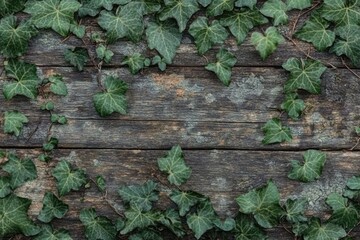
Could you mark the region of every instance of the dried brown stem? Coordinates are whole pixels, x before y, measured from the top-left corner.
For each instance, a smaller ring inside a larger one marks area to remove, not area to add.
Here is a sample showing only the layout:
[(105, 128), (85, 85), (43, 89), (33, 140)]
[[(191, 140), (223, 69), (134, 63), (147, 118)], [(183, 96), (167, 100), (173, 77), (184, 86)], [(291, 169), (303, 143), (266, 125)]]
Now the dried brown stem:
[(355, 72), (348, 66), (343, 58), (341, 58), (342, 64), (355, 76), (360, 79), (360, 75), (359, 75)]

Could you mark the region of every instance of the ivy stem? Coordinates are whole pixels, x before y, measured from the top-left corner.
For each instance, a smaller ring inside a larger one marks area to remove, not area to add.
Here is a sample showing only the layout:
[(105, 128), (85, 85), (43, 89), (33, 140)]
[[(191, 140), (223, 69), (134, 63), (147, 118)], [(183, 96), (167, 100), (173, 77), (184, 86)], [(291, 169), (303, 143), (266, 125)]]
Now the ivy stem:
[(352, 151), (360, 144), (360, 137), (358, 137), (357, 140), (356, 144), (349, 150)]
[(359, 79), (360, 79), (360, 75), (359, 75), (355, 72), (346, 64), (345, 60), (341, 57), (342, 64), (355, 76)]
[(291, 33), (291, 37), (295, 31), (295, 27), (296, 28), (300, 18), (306, 14), (310, 12), (314, 9), (318, 7), (321, 3), (321, 1), (314, 3), (312, 7), (303, 12), (300, 12), (296, 18), (290, 33)]

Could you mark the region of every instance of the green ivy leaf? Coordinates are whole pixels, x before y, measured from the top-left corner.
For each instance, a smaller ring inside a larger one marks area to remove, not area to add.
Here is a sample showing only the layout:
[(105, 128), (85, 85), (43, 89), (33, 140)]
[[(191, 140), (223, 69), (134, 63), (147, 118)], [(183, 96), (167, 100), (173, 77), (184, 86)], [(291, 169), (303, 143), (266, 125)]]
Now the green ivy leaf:
[(25, 0), (1, 0), (0, 3), (0, 18), (5, 16), (8, 15), (12, 14), (21, 10), (24, 8), (24, 3), (27, 1)]
[(16, 60), (11, 59), (5, 67), (6, 72), (7, 76), (15, 80), (15, 82), (6, 84), (3, 89), (3, 94), (7, 100), (11, 99), (17, 95), (22, 95), (27, 97), (31, 99), (35, 99), (38, 93), (37, 89), (40, 82), (40, 80), (37, 75), (36, 71), (36, 67), (35, 65)]
[(73, 240), (69, 234), (70, 233), (66, 230), (65, 229), (53, 230), (51, 226), (47, 225), (43, 225), (41, 231), (34, 239), (35, 240)]
[(157, 13), (161, 8), (161, 3), (164, 1), (160, 0), (124, 0), (122, 4), (126, 4), (125, 6), (137, 9), (137, 11), (143, 15), (147, 15), (153, 13)]
[(58, 144), (58, 142), (59, 142), (57, 138), (51, 137), (49, 141), (43, 144), (43, 150), (47, 152), (49, 152), (56, 148)]
[(298, 180), (304, 182), (310, 182), (320, 178), (326, 159), (326, 154), (316, 150), (307, 150), (303, 155), (304, 160), (304, 164), (302, 166), (297, 160), (293, 160), (291, 161), (292, 169), (288, 176), (291, 179)]
[[(37, 30), (33, 26), (30, 21), (23, 21), (19, 24), (17, 24), (17, 18), (11, 15), (1, 19), (0, 22), (0, 52), (4, 57), (11, 58), (17, 57), (21, 55), (27, 51), (28, 45), (30, 39), (37, 34)], [(1, 6), (1, 0), (0, 3)]]
[(77, 37), (81, 39), (85, 36), (86, 30), (85, 26), (77, 24), (78, 23), (73, 23), (75, 24), (71, 24), (70, 29), (71, 32)]
[(38, 216), (39, 220), (45, 223), (49, 223), (51, 221), (56, 217), (57, 218), (63, 218), (67, 212), (69, 208), (67, 204), (64, 203), (56, 197), (53, 193), (49, 192), (46, 192), (43, 199), (43, 206)]
[(101, 192), (105, 192), (106, 188), (106, 182), (104, 177), (100, 175), (99, 174), (96, 178), (96, 185), (99, 189)]
[(355, 127), (355, 133), (358, 135), (360, 135), (360, 127)]
[(146, 58), (139, 53), (135, 53), (130, 56), (126, 56), (122, 62), (121, 64), (126, 65), (128, 65), (130, 69), (130, 72), (135, 75), (138, 72), (145, 67), (144, 63)]
[(316, 49), (320, 51), (324, 51), (324, 50), (332, 45), (335, 39), (335, 33), (330, 30), (326, 30), (329, 28), (330, 24), (325, 20), (321, 17), (319, 13), (316, 13), (311, 15), (310, 19), (306, 21), (304, 25), (295, 34), (296, 37), (304, 41), (310, 42), (314, 45)]
[(157, 55), (153, 57), (151, 61), (151, 64), (155, 65), (156, 63), (158, 66), (158, 67), (161, 71), (165, 71), (167, 66), (165, 59), (160, 57), (161, 56)]
[(278, 45), (284, 42), (285, 40), (275, 27), (269, 27), (265, 32), (265, 36), (261, 33), (257, 32), (253, 32), (251, 36), (251, 43), (255, 46), (257, 51), (259, 52), (262, 59), (263, 60), (264, 60), (276, 50)]
[(154, 202), (158, 200), (157, 184), (152, 181), (148, 181), (142, 185), (136, 185), (124, 186), (120, 188), (118, 192), (124, 202), (128, 203), (132, 206), (138, 206), (138, 208), (143, 210), (145, 211), (149, 211), (152, 207), (152, 202)]
[(200, 4), (204, 7), (206, 7), (213, 1), (211, 0), (197, 0), (199, 4)]
[(330, 52), (335, 52), (337, 56), (346, 55), (352, 62), (354, 66), (359, 67), (360, 65), (360, 26), (354, 25), (347, 25), (349, 26), (339, 27), (335, 29), (336, 35), (337, 35), (341, 38), (336, 40), (333, 46), (330, 50)]
[(216, 56), (218, 62), (214, 63), (210, 63), (205, 67), (207, 70), (215, 72), (220, 81), (226, 86), (229, 86), (231, 81), (231, 73), (232, 67), (236, 64), (237, 60), (235, 56), (227, 50), (222, 48), (223, 49), (220, 49)]
[(87, 239), (92, 240), (114, 240), (116, 239), (117, 231), (115, 227), (111, 221), (106, 217), (102, 216), (97, 216), (96, 212), (94, 208), (90, 208), (88, 209), (82, 209), (79, 216), (80, 220), (83, 224), (85, 227), (85, 235)]
[(348, 199), (344, 197), (337, 193), (332, 193), (327, 197), (326, 202), (331, 208), (333, 212), (329, 221), (342, 227), (349, 230), (356, 226), (358, 224), (360, 217), (359, 211), (356, 208), (351, 202), (348, 202)]
[(354, 24), (355, 25), (360, 23), (360, 7), (358, 1), (354, 1), (334, 0), (324, 0), (324, 4), (321, 10), (322, 16), (326, 19), (333, 22), (338, 26), (350, 25)]
[(114, 15), (112, 12), (102, 11), (98, 19), (98, 23), (100, 27), (107, 31), (106, 35), (109, 43), (113, 43), (118, 39), (126, 37), (132, 41), (137, 42), (141, 39), (144, 30), (143, 17), (141, 13), (136, 8), (128, 7), (119, 7), (119, 8)]
[(306, 206), (308, 202), (306, 199), (302, 198), (298, 199), (294, 199), (296, 200), (291, 199), (287, 199), (286, 203), (285, 204), (285, 214), (287, 221), (292, 222), (290, 223), (305, 222), (307, 221), (307, 219), (304, 214), (305, 214), (305, 212)]
[(234, 219), (229, 217), (226, 218), (226, 219), (222, 221), (220, 218), (216, 218), (213, 222), (216, 227), (223, 231), (224, 231), (228, 232), (233, 230), (234, 229), (236, 224)]
[(150, 226), (154, 226), (159, 219), (160, 218), (159, 213), (150, 211), (144, 211), (144, 209), (138, 205), (131, 205), (129, 209), (124, 212), (126, 219), (125, 227), (120, 233), (124, 235), (127, 234), (135, 229), (142, 229), (146, 228)]
[(281, 109), (286, 111), (289, 117), (295, 120), (299, 119), (300, 115), (301, 115), (305, 108), (305, 104), (303, 100), (298, 98), (298, 94), (296, 93), (287, 93), (284, 101), (281, 105)]
[(50, 84), (50, 91), (55, 94), (58, 95), (62, 96), (66, 96), (68, 93), (67, 87), (63, 80), (63, 77), (60, 75), (52, 75), (54, 76), (50, 76), (48, 80), (49, 80)]
[(197, 210), (195, 213), (189, 214), (187, 216), (187, 224), (191, 230), (195, 233), (195, 237), (198, 239), (207, 231), (213, 228), (214, 226), (213, 222), (216, 218), (215, 212), (209, 200), (208, 199), (205, 201), (203, 201), (198, 205)]
[(254, 8), (257, 2), (257, 0), (238, 0), (235, 2), (235, 6), (238, 7), (247, 7), (251, 9), (255, 9)]
[(287, 7), (285, 3), (283, 1), (279, 0), (269, 0), (265, 2), (260, 10), (260, 12), (264, 15), (268, 17), (274, 18), (274, 26), (277, 26), (281, 24), (286, 24), (288, 21), (288, 17), (286, 13), (287, 9)]
[(82, 0), (82, 5), (79, 10), (79, 14), (81, 18), (82, 17), (88, 15), (93, 17), (97, 15), (100, 11), (101, 8), (104, 8), (109, 11), (113, 9), (113, 4), (120, 4), (124, 1), (120, 0)]
[(214, 20), (209, 26), (208, 23), (208, 19), (205, 17), (199, 17), (190, 25), (189, 32), (195, 39), (195, 43), (198, 50), (199, 54), (203, 55), (206, 52), (215, 44), (223, 43), (228, 36), (228, 32), (226, 30), (220, 23), (218, 20)]
[(232, 11), (234, 7), (234, 4), (235, 0), (213, 0), (207, 8), (207, 15), (212, 16), (217, 16), (222, 15), (224, 11)]
[(286, 141), (291, 141), (292, 139), (291, 131), (289, 127), (283, 126), (278, 118), (274, 118), (270, 120), (262, 127), (265, 136), (263, 140), (262, 141), (263, 144), (267, 144), (280, 143)]
[(74, 21), (74, 13), (79, 10), (81, 5), (78, 1), (74, 0), (45, 0), (41, 1), (33, 0), (28, 0), (25, 5), (24, 12), (31, 14), (31, 19), (37, 28), (52, 28), (56, 32), (65, 37), (70, 31), (71, 25)]
[(15, 111), (8, 111), (4, 113), (4, 132), (6, 133), (13, 134), (18, 137), (20, 134), (24, 124), (28, 123), (28, 118), (23, 114), (19, 112)]
[(7, 196), (12, 192), (11, 187), (10, 180), (12, 179), (8, 176), (0, 176), (0, 198), (3, 198)]
[(312, 6), (312, 0), (287, 0), (286, 2), (287, 6), (287, 10), (298, 9), (298, 10), (302, 10), (308, 8)]
[(80, 190), (78, 189), (86, 184), (86, 175), (83, 169), (73, 169), (69, 162), (62, 160), (56, 166), (53, 170), (52, 175), (56, 178), (57, 182), (57, 188), (60, 195), (61, 196), (62, 196), (68, 193), (72, 190)]
[(250, 240), (254, 239), (259, 240), (263, 240), (267, 239), (265, 234), (260, 227), (258, 227), (254, 221), (248, 216), (244, 214), (240, 213), (239, 213), (235, 220), (236, 222), (235, 228), (234, 233), (235, 231), (235, 239), (238, 240)]
[(41, 110), (46, 111), (44, 110), (51, 111), (55, 108), (55, 107), (54, 103), (51, 101), (47, 101), (49, 102), (44, 102), (40, 107)]
[(288, 80), (285, 85), (285, 92), (292, 92), (298, 89), (302, 89), (314, 94), (318, 94), (322, 91), (320, 86), (321, 82), (320, 78), (326, 69), (326, 67), (318, 61), (312, 60), (311, 59), (307, 60), (292, 58), (290, 58), (281, 66), (286, 70), (290, 72), (290, 76)]
[(110, 63), (112, 58), (114, 54), (114, 53), (102, 44), (98, 44), (100, 45), (96, 48), (97, 59), (98, 58), (102, 60), (104, 60), (105, 63)]
[(129, 240), (163, 240), (163, 239), (159, 234), (152, 230), (146, 229), (145, 229), (140, 232), (135, 234), (132, 234), (129, 238)]
[(0, 216), (2, 216), (0, 220), (0, 237), (4, 237), (13, 234), (21, 233), (27, 236), (34, 236), (40, 232), (40, 228), (35, 225), (29, 218), (27, 215), (27, 212), (31, 204), (31, 200), (19, 197), (12, 194), (0, 199)]
[(325, 224), (321, 224), (320, 220), (316, 218), (314, 218), (310, 220), (309, 228), (305, 231), (304, 236), (304, 240), (317, 240), (321, 239), (332, 240), (337, 240), (347, 235), (344, 229), (341, 227), (337, 225), (330, 223)]
[(3, 170), (9, 173), (11, 178), (10, 180), (10, 184), (13, 189), (18, 187), (25, 183), (25, 182), (33, 180), (37, 178), (37, 172), (36, 167), (32, 160), (28, 158), (22, 159), (21, 159), (16, 156), (12, 154), (9, 154), (8, 158), (8, 162), (2, 167)]
[(250, 30), (259, 25), (267, 23), (268, 19), (265, 17), (256, 9), (252, 10), (243, 8), (239, 10), (241, 11), (236, 11), (228, 12), (223, 15), (220, 20), (221, 25), (229, 27), (231, 33), (236, 39), (239, 46), (245, 39)]
[(75, 47), (73, 50), (69, 49), (66, 49), (64, 53), (65, 60), (72, 65), (77, 68), (78, 71), (83, 71), (84, 65), (88, 62), (89, 58), (88, 52), (86, 48), (79, 47)]
[(175, 23), (168, 21), (159, 23), (151, 22), (147, 25), (146, 34), (148, 45), (150, 49), (156, 49), (162, 56), (168, 64), (172, 63), (172, 59), (175, 57), (176, 51), (180, 44), (182, 36), (177, 27)]
[(93, 98), (94, 105), (96, 110), (100, 116), (104, 117), (116, 112), (123, 114), (126, 114), (127, 104), (125, 94), (128, 88), (127, 84), (123, 81), (116, 77), (108, 76), (104, 82), (105, 92), (101, 93), (97, 93)]
[(171, 231), (179, 238), (184, 236), (185, 234), (185, 232), (182, 226), (182, 222), (178, 212), (173, 209), (167, 209), (160, 219), (161, 224), (162, 224), (168, 228)]
[(191, 174), (191, 170), (185, 163), (182, 150), (180, 146), (176, 145), (177, 146), (173, 146), (171, 150), (166, 154), (166, 156), (158, 159), (158, 166), (160, 170), (160, 171), (165, 172), (168, 174), (168, 181), (172, 184), (179, 186), (184, 183), (188, 180)]
[(271, 180), (266, 185), (259, 188), (253, 190), (236, 198), (237, 203), (240, 207), (240, 212), (248, 214), (250, 213), (253, 214), (255, 219), (259, 225), (265, 228), (270, 228), (276, 226), (280, 217), (284, 213), (279, 203), (280, 199), (280, 195), (276, 186)]
[(175, 203), (176, 203), (179, 209), (179, 212), (180, 216), (184, 216), (189, 212), (190, 208), (196, 205), (199, 201), (203, 199), (203, 196), (202, 196), (195, 192), (189, 191), (183, 191), (173, 190), (170, 195), (170, 199)]
[(182, 32), (184, 31), (191, 16), (199, 10), (197, 1), (195, 0), (165, 0), (165, 8), (161, 10), (160, 16), (160, 20), (163, 21), (170, 18), (174, 18), (176, 20), (179, 27), (179, 31)]
[(351, 199), (356, 199), (360, 198), (360, 177), (357, 177), (353, 176), (352, 178), (348, 179), (347, 184), (346, 183), (347, 188), (345, 191), (344, 196)]

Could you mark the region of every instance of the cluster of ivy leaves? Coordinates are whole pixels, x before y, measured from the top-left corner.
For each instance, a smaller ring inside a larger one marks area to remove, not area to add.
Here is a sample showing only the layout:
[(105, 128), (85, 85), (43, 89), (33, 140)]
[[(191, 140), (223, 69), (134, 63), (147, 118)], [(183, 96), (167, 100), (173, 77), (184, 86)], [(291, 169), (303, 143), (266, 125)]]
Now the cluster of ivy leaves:
[[(259, 59), (266, 60), (285, 40), (277, 27), (287, 23), (289, 11), (311, 10), (309, 18), (290, 37), (311, 43), (319, 51), (327, 51), (349, 58), (354, 66), (360, 66), (360, 3), (356, 0), (325, 0), (315, 4), (310, 0), (269, 0), (259, 3), (255, 0), (11, 0), (1, 0), (0, 5), (0, 52), (4, 59), (4, 73), (6, 80), (1, 89), (6, 100), (11, 100), (19, 95), (35, 100), (41, 95), (40, 109), (49, 112), (51, 124), (67, 124), (67, 117), (54, 113), (55, 106), (51, 99), (52, 95), (66, 96), (68, 91), (61, 75), (55, 75), (42, 79), (38, 76), (35, 65), (23, 61), (19, 58), (26, 53), (30, 40), (44, 29), (51, 29), (63, 37), (73, 35), (81, 39), (87, 38), (86, 26), (81, 24), (81, 19), (95, 18), (98, 25), (104, 32), (93, 32), (90, 37), (91, 47), (95, 47), (95, 58), (87, 46), (70, 48), (64, 52), (64, 59), (81, 72), (88, 62), (98, 69), (99, 92), (93, 95), (94, 107), (100, 116), (107, 116), (115, 112), (126, 115), (128, 104), (126, 100), (127, 84), (117, 76), (101, 76), (102, 65), (110, 63), (114, 54), (110, 46), (123, 38), (135, 42), (146, 41), (153, 55), (144, 56), (139, 52), (125, 57), (121, 64), (128, 66), (131, 73), (135, 74), (147, 67), (156, 66), (164, 72), (167, 65), (172, 63), (183, 36), (188, 33), (193, 39), (199, 55), (204, 55), (216, 45), (220, 45), (215, 61), (207, 64), (206, 69), (215, 73), (222, 84), (229, 86), (231, 82), (231, 72), (237, 61), (235, 56), (223, 46), (226, 39), (234, 37), (238, 46), (242, 44), (254, 27), (260, 27), (249, 36), (251, 43), (259, 54)], [(159, 198), (159, 186), (155, 181), (149, 181), (141, 185), (124, 186), (118, 190), (125, 206), (124, 215), (114, 222), (104, 216), (98, 216), (93, 208), (82, 210), (79, 217), (85, 228), (85, 236), (89, 239), (116, 239), (117, 235), (127, 235), (131, 239), (161, 239), (164, 229), (180, 238), (193, 234), (197, 239), (220, 235), (240, 239), (266, 239), (264, 229), (274, 227), (286, 220), (293, 234), (308, 239), (350, 239), (349, 234), (359, 221), (360, 178), (354, 177), (349, 180), (343, 195), (335, 194), (328, 195), (326, 202), (332, 210), (332, 216), (324, 222), (317, 218), (305, 217), (306, 199), (289, 199), (281, 205), (278, 189), (273, 181), (238, 197), (239, 213), (235, 218), (219, 219), (207, 196), (180, 188), (192, 174), (190, 168), (186, 166), (180, 146), (174, 146), (166, 156), (158, 160), (159, 171), (167, 173), (169, 184), (173, 187), (168, 195), (177, 207), (164, 210), (155, 209), (154, 204)], [(27, 215), (30, 200), (16, 196), (14, 190), (25, 183), (37, 177), (36, 167), (30, 158), (22, 159), (12, 153), (0, 152), (0, 157), (6, 162), (1, 166), (4, 173), (0, 178), (0, 237), (19, 233), (39, 239), (72, 239), (65, 229), (53, 229), (49, 223), (55, 218), (62, 218), (70, 207), (60, 199), (73, 190), (78, 190), (88, 183), (86, 173), (64, 160), (57, 163), (52, 172), (57, 185), (57, 193), (47, 192), (44, 196), (42, 209), (38, 217), (39, 223), (34, 223)], [(321, 77), (326, 69), (325, 64), (314, 59), (289, 58), (284, 62), (283, 68), (290, 73), (284, 87), (285, 99), (279, 108), (287, 113), (290, 119), (298, 120), (305, 108), (305, 102), (300, 98), (303, 91), (313, 94), (320, 94)], [(288, 178), (305, 182), (314, 181), (320, 177), (325, 161), (325, 154), (314, 150), (305, 151), (303, 163), (293, 159)], [(264, 145), (292, 140), (291, 129), (281, 123), (279, 117), (268, 121), (263, 128), (265, 136), (263, 140)], [(29, 121), (25, 115), (15, 110), (8, 110), (1, 116), (4, 132), (20, 136), (22, 127)], [(53, 136), (47, 136), (39, 160), (47, 162), (52, 159), (52, 150), (58, 146), (58, 140)], [(106, 192), (106, 183), (101, 175), (94, 181), (101, 192)]]

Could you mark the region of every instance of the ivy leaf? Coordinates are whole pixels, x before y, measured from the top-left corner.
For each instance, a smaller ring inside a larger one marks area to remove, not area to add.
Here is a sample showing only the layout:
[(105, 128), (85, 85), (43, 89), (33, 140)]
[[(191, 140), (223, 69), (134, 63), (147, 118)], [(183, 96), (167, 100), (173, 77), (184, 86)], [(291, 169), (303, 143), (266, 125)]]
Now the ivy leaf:
[(292, 229), (291, 229), (295, 236), (299, 237), (304, 235), (304, 233), (308, 228), (309, 227), (307, 223), (305, 222), (294, 222), (296, 223), (292, 224)]
[(28, 118), (23, 114), (19, 112), (15, 111), (8, 111), (4, 113), (4, 132), (6, 133), (13, 134), (18, 137), (20, 134), (24, 124), (28, 123)]
[(333, 212), (329, 221), (342, 227), (346, 229), (350, 229), (356, 226), (359, 221), (360, 216), (359, 212), (354, 205), (350, 202), (348, 202), (348, 199), (344, 197), (337, 193), (331, 193), (326, 200), (326, 202), (331, 208)]
[(220, 20), (221, 25), (229, 27), (231, 34), (236, 38), (238, 46), (239, 45), (245, 40), (245, 39), (250, 30), (259, 25), (264, 24), (268, 22), (268, 19), (261, 14), (256, 8), (256, 10), (252, 10), (243, 8), (238, 11), (234, 11), (225, 13)]
[(112, 223), (107, 217), (101, 216), (97, 216), (96, 212), (94, 208), (90, 208), (88, 209), (82, 209), (79, 216), (80, 220), (83, 224), (85, 227), (85, 235), (87, 239), (92, 240), (114, 240), (116, 239), (117, 231), (115, 227)]
[(277, 26), (281, 24), (286, 24), (288, 21), (288, 17), (286, 13), (287, 9), (287, 7), (285, 3), (280, 0), (269, 0), (265, 2), (260, 10), (260, 12), (264, 15), (268, 17), (274, 18), (274, 26)]
[(165, 172), (168, 174), (168, 181), (172, 184), (179, 186), (184, 183), (188, 180), (191, 174), (191, 170), (185, 163), (182, 150), (180, 146), (178, 145), (172, 147), (172, 149), (168, 152), (166, 156), (158, 159), (158, 166), (160, 170), (160, 171)]
[(298, 9), (298, 10), (302, 10), (308, 8), (312, 6), (312, 0), (287, 0), (286, 2), (287, 6), (287, 10)]
[[(29, 21), (23, 21), (19, 24), (17, 24), (17, 18), (11, 15), (1, 19), (0, 24), (0, 52), (4, 57), (11, 58), (17, 57), (21, 55), (26, 52), (28, 45), (30, 39), (37, 34), (37, 31)], [(1, 6), (1, 0), (0, 3)]]
[(215, 44), (223, 43), (228, 36), (228, 33), (224, 27), (219, 24), (221, 23), (217, 20), (212, 21), (211, 25), (208, 25), (208, 19), (205, 17), (199, 17), (190, 25), (189, 32), (195, 39), (195, 43), (197, 47), (199, 54), (203, 55), (206, 51), (207, 51)]
[(126, 65), (128, 65), (132, 74), (135, 74), (145, 67), (144, 63), (145, 59), (146, 58), (139, 53), (134, 53), (134, 54), (130, 56), (126, 56), (124, 59), (121, 64)]
[(320, 78), (326, 69), (326, 67), (318, 61), (312, 60), (311, 59), (307, 60), (292, 58), (290, 58), (281, 66), (286, 70), (290, 72), (290, 76), (288, 80), (285, 85), (285, 92), (290, 92), (295, 91), (298, 89), (302, 89), (314, 94), (320, 94), (321, 90), (320, 86), (321, 82)]
[(104, 177), (100, 175), (99, 174), (96, 178), (96, 185), (99, 189), (101, 192), (105, 192), (106, 188), (106, 182)]
[(80, 17), (82, 17), (88, 15), (93, 17), (97, 15), (102, 7), (109, 11), (113, 9), (113, 4), (120, 4), (124, 1), (120, 0), (83, 0), (81, 8), (79, 9), (79, 13)]
[(338, 39), (330, 50), (330, 52), (335, 52), (337, 56), (346, 55), (352, 62), (354, 66), (359, 67), (360, 65), (360, 27), (355, 25), (347, 25), (349, 26), (339, 27), (335, 29), (336, 34), (341, 38), (339, 39)]
[(244, 214), (240, 213), (239, 213), (235, 220), (236, 221), (235, 230), (235, 239), (238, 240), (249, 240), (253, 239), (260, 240), (265, 240), (266, 236), (260, 227), (258, 227), (254, 221), (248, 216)]
[(160, 217), (158, 213), (157, 212), (147, 211), (144, 212), (144, 210), (141, 206), (137, 205), (131, 205), (129, 209), (124, 212), (126, 219), (125, 227), (120, 233), (124, 235), (134, 230), (135, 229), (143, 229), (150, 226), (154, 226), (159, 219)]
[(70, 164), (70, 163), (64, 160), (61, 160), (56, 166), (53, 170), (52, 175), (56, 178), (57, 182), (57, 188), (60, 195), (61, 196), (62, 196), (68, 193), (72, 190), (79, 190), (80, 187), (86, 184), (86, 176), (84, 170), (80, 169), (73, 169)]
[(153, 230), (145, 229), (140, 232), (135, 234), (133, 234), (127, 239), (132, 240), (163, 240), (163, 238), (157, 233)]
[(4, 86), (3, 91), (4, 95), (7, 100), (11, 99), (17, 95), (22, 95), (27, 97), (31, 99), (35, 99), (38, 93), (37, 89), (40, 82), (36, 72), (36, 67), (35, 65), (16, 60), (10, 59), (7, 65), (5, 65), (5, 68), (7, 76), (14, 79), (16, 81), (13, 83), (9, 83)]
[(316, 218), (312, 218), (310, 222), (309, 228), (305, 231), (304, 236), (304, 240), (317, 240), (321, 239), (332, 240), (337, 240), (347, 235), (344, 229), (341, 227), (337, 225), (330, 223), (325, 224), (321, 224), (320, 220)]
[(214, 226), (213, 222), (216, 218), (216, 216), (213, 208), (209, 200), (205, 200), (207, 201), (203, 201), (198, 205), (196, 213), (188, 214), (187, 217), (187, 224), (191, 230), (195, 233), (195, 237), (198, 239), (207, 231), (213, 228)]
[(100, 116), (104, 117), (116, 112), (123, 114), (126, 114), (127, 104), (125, 94), (127, 91), (128, 87), (126, 83), (118, 78), (112, 76), (108, 76), (104, 82), (105, 92), (101, 93), (97, 93), (93, 98), (94, 105), (96, 110)]
[(48, 80), (49, 80), (50, 84), (50, 91), (55, 94), (62, 96), (66, 96), (68, 93), (67, 87), (65, 83), (63, 81), (63, 77), (60, 75), (52, 75), (54, 76), (50, 76)]
[(256, 189), (252, 190), (249, 192), (236, 198), (237, 202), (240, 207), (240, 212), (248, 214), (250, 213), (253, 214), (255, 219), (259, 225), (265, 228), (270, 228), (276, 226), (280, 217), (283, 213), (283, 211), (279, 204), (280, 199), (280, 195), (276, 186), (271, 180), (266, 185)]
[(261, 33), (257, 32), (252, 33), (251, 40), (251, 44), (255, 45), (256, 49), (260, 54), (260, 55), (263, 61), (264, 60), (276, 50), (277, 46), (285, 41), (285, 40), (275, 27), (269, 27), (265, 32), (265, 36)]
[(291, 199), (287, 199), (287, 200), (285, 204), (285, 211), (286, 211), (285, 215), (287, 220), (292, 223), (303, 222), (305, 222), (307, 219), (304, 214), (305, 214), (305, 209), (307, 204), (307, 200), (303, 198), (299, 198), (301, 199), (294, 199), (296, 200)]
[(310, 19), (306, 21), (304, 26), (302, 26), (300, 30), (298, 30), (295, 34), (296, 37), (304, 41), (310, 42), (314, 45), (316, 49), (320, 51), (324, 51), (324, 50), (332, 45), (335, 39), (335, 34), (332, 30), (327, 30), (330, 25), (327, 21), (322, 18), (319, 13), (316, 13), (311, 15)]
[(0, 198), (3, 198), (10, 194), (13, 191), (11, 190), (10, 177), (8, 176), (0, 176)]
[(161, 71), (165, 71), (167, 66), (165, 59), (160, 57), (161, 56), (157, 55), (153, 57), (151, 61), (151, 64), (155, 65), (156, 63), (158, 66), (158, 67)]
[(262, 127), (262, 129), (265, 135), (264, 139), (262, 141), (263, 145), (264, 144), (280, 143), (286, 141), (291, 141), (292, 137), (291, 132), (289, 127), (283, 126), (278, 118), (274, 118), (270, 120)]
[(156, 49), (163, 57), (168, 64), (170, 64), (176, 53), (176, 51), (180, 44), (182, 36), (175, 24), (169, 21), (158, 23), (150, 22), (147, 27), (146, 34), (148, 45), (150, 49)]
[(220, 49), (216, 56), (218, 62), (214, 63), (210, 63), (205, 67), (207, 70), (215, 72), (220, 81), (226, 86), (229, 86), (231, 81), (231, 72), (232, 68), (235, 64), (237, 61), (236, 57), (231, 53), (227, 50), (222, 48), (223, 49)]
[(254, 8), (257, 2), (257, 0), (238, 0), (235, 2), (235, 6), (238, 7), (247, 7), (251, 9), (255, 9)]
[(158, 200), (157, 184), (155, 182), (151, 181), (147, 181), (145, 184), (141, 185), (136, 185), (124, 186), (120, 188), (118, 192), (124, 202), (128, 203), (132, 206), (138, 206), (138, 208), (145, 211), (149, 211), (152, 207), (152, 202), (154, 202)]
[(183, 230), (181, 219), (178, 212), (173, 209), (167, 209), (163, 215), (160, 219), (160, 222), (175, 234), (179, 238), (184, 236), (185, 235), (184, 228)]
[(1, 0), (0, 3), (0, 17), (4, 17), (4, 16), (12, 14), (21, 10), (24, 8), (24, 3), (27, 1), (25, 0)]
[(42, 227), (41, 231), (38, 236), (35, 237), (34, 240), (73, 240), (69, 234), (67, 230), (63, 229), (57, 230), (53, 230), (51, 226), (47, 225), (42, 226)]
[(235, 0), (213, 0), (207, 8), (207, 15), (212, 16), (217, 16), (222, 15), (224, 11), (232, 11), (234, 7), (234, 4)]
[(355, 127), (355, 132), (359, 137), (360, 133), (360, 127)]
[(189, 213), (190, 208), (194, 206), (204, 197), (195, 192), (189, 191), (183, 191), (173, 190), (170, 195), (170, 199), (175, 203), (176, 203), (179, 209), (179, 212), (180, 216), (185, 216), (188, 211)]
[(213, 1), (211, 0), (197, 0), (199, 4), (200, 4), (204, 7), (206, 7)]
[(338, 26), (351, 25), (355, 25), (360, 23), (360, 7), (358, 1), (354, 1), (334, 0), (324, 0), (324, 4), (321, 12), (323, 17), (328, 20), (334, 22)]
[(288, 176), (291, 179), (298, 180), (304, 182), (309, 182), (313, 181), (317, 179), (321, 176), (322, 170), (324, 166), (326, 159), (326, 154), (316, 150), (307, 150), (303, 155), (304, 160), (304, 164), (302, 166), (297, 160), (293, 160), (291, 161), (292, 167), (292, 169)]
[(15, 195), (11, 194), (6, 197), (0, 199), (0, 214), (2, 217), (0, 220), (0, 237), (4, 237), (11, 234), (22, 233), (26, 236), (34, 236), (40, 232), (40, 228), (35, 225), (29, 218), (27, 215), (27, 212), (31, 204), (31, 200), (19, 197)]
[(143, 15), (148, 15), (152, 13), (157, 13), (161, 8), (161, 6), (162, 0), (126, 0), (121, 4), (126, 4), (128, 5), (124, 5), (138, 10), (137, 11)]
[(30, 0), (26, 2), (24, 12), (31, 14), (31, 19), (37, 28), (52, 28), (56, 32), (65, 37), (70, 31), (71, 25), (74, 21), (74, 13), (79, 10), (81, 5), (78, 1), (74, 0), (46, 0), (40, 1), (34, 0)]
[(235, 228), (235, 224), (236, 224), (234, 219), (230, 217), (227, 217), (223, 222), (221, 219), (217, 217), (213, 222), (217, 228), (221, 229), (220, 230), (228, 232), (233, 230)]
[(100, 60), (104, 60), (105, 63), (110, 63), (112, 58), (114, 54), (111, 50), (107, 49), (103, 44), (99, 44), (99, 45), (96, 49), (97, 58), (102, 59)]
[(197, 1), (195, 0), (166, 0), (165, 3), (165, 8), (161, 10), (160, 16), (160, 20), (163, 21), (167, 19), (172, 18), (176, 19), (177, 23), (179, 27), (179, 31), (182, 32), (184, 31), (191, 16), (199, 10)]
[(305, 104), (303, 100), (298, 98), (298, 94), (296, 93), (287, 93), (284, 101), (281, 105), (281, 109), (286, 111), (289, 117), (295, 120), (299, 119), (299, 118), (301, 114), (305, 108)]
[(65, 60), (75, 67), (76, 67), (78, 71), (83, 71), (84, 65), (88, 62), (89, 58), (88, 52), (86, 48), (79, 47), (75, 47), (73, 50), (69, 49), (66, 49), (64, 54)]
[(69, 208), (67, 204), (64, 203), (56, 197), (53, 193), (50, 192), (46, 192), (43, 199), (43, 206), (38, 216), (39, 220), (45, 223), (49, 223), (51, 221), (56, 217), (56, 218), (60, 218), (64, 217), (67, 212)]
[(33, 180), (37, 178), (37, 172), (36, 167), (32, 160), (28, 158), (22, 159), (21, 159), (16, 156), (12, 154), (9, 154), (8, 158), (8, 162), (3, 166), (3, 170), (7, 172), (11, 175), (10, 184), (13, 189), (18, 187), (25, 183), (25, 182)]
[(350, 199), (355, 199), (360, 198), (360, 177), (357, 177), (353, 176), (352, 178), (348, 179), (347, 184), (346, 183), (347, 188), (345, 191), (344, 196)]
[(106, 11), (102, 11), (98, 19), (98, 23), (100, 27), (107, 31), (106, 35), (109, 43), (113, 43), (118, 39), (126, 37), (132, 41), (137, 42), (140, 40), (144, 30), (143, 17), (140, 12), (136, 8), (128, 7), (119, 7), (115, 15), (111, 12)]

